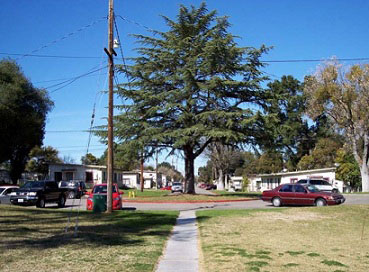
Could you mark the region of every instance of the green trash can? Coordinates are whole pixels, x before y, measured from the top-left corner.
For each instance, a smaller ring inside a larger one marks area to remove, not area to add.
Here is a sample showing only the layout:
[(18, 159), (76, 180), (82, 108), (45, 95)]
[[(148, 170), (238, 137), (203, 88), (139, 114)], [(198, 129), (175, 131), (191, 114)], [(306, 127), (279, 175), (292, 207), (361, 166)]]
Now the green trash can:
[(105, 212), (107, 209), (107, 195), (94, 195), (93, 198), (93, 212), (98, 213)]

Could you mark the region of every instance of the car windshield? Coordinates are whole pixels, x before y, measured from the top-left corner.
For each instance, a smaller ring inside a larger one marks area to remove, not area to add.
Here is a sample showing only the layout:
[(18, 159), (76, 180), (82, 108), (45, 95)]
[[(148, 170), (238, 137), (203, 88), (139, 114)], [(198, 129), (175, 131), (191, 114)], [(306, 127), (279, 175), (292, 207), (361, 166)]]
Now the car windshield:
[[(93, 190), (93, 194), (106, 194), (107, 192), (107, 186), (105, 185), (101, 185), (99, 186), (95, 186)], [(113, 193), (116, 193), (116, 188), (117, 187), (113, 186)]]
[(173, 183), (173, 186), (181, 186), (183, 184), (179, 183)]
[(68, 181), (63, 181), (60, 183), (60, 187), (67, 187), (69, 183)]
[(40, 188), (44, 187), (45, 182), (43, 181), (30, 181), (26, 183), (21, 187), (24, 188)]
[(311, 192), (319, 192), (320, 190), (316, 187), (313, 185), (309, 185), (308, 187), (307, 185), (307, 189)]
[(0, 194), (6, 189), (4, 188), (0, 188)]

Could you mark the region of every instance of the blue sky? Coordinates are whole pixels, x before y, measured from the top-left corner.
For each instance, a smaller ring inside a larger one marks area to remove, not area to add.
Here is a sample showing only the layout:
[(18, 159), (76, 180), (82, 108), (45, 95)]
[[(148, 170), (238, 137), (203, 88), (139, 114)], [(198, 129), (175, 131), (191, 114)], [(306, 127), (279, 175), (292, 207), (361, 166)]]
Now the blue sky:
[[(96, 114), (94, 125), (106, 124), (107, 111), (107, 95), (101, 91), (107, 90), (106, 56), (102, 49), (107, 46), (107, 24), (108, 0), (20, 0), (14, 1), (0, 0), (0, 58), (15, 58), (26, 75), (36, 87), (48, 89), (55, 106), (48, 117), (44, 145), (50, 145), (58, 149), (61, 156), (71, 157), (77, 164), (86, 152), (89, 135), (81, 130), (89, 130), (93, 107), (96, 103)], [(369, 58), (369, 23), (368, 19), (369, 1), (363, 0), (313, 0), (307, 1), (285, 0), (227, 0), (208, 0), (208, 10), (217, 10), (219, 16), (229, 16), (229, 21), (232, 25), (229, 30), (234, 35), (239, 36), (237, 41), (240, 46), (251, 46), (258, 47), (263, 44), (275, 47), (261, 59), (268, 61), (291, 60), (323, 60), (335, 56), (341, 59)], [(173, 0), (115, 0), (115, 14), (120, 16), (116, 20), (124, 57), (134, 56), (135, 41), (129, 34), (139, 34), (150, 35), (148, 28), (163, 31), (168, 30), (160, 14), (174, 19), (178, 12), (180, 4), (198, 6), (203, 1)], [(292, 75), (300, 80), (314, 71), (319, 62), (305, 61), (303, 62), (271, 62), (264, 70), (273, 80), (285, 75)], [(100, 156), (106, 148), (93, 136), (88, 150), (96, 156)], [(30, 54), (46, 56), (76, 56), (92, 58), (69, 58), (22, 56), (22, 54)], [(174, 162), (183, 172), (183, 163), (181, 159), (174, 158)], [(196, 166), (201, 165), (207, 160), (203, 157), (196, 159)], [(165, 160), (171, 162), (173, 158), (166, 158), (163, 153), (159, 161)], [(346, 64), (367, 62), (363, 61), (343, 61)], [(117, 49), (118, 56), (116, 61), (121, 62), (121, 55)], [(92, 71), (97, 71), (80, 78), (75, 78)], [(127, 80), (119, 74), (118, 82)], [(72, 78), (77, 79), (67, 85)], [(119, 104), (119, 100), (114, 101)]]

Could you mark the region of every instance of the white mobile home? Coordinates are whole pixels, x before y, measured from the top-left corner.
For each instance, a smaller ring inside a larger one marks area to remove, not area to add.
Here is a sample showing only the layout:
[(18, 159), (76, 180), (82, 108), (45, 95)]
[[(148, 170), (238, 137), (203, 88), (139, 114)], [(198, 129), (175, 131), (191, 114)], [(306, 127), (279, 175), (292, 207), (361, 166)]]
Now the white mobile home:
[(301, 179), (322, 179), (328, 181), (333, 187), (338, 189), (341, 192), (343, 192), (344, 188), (343, 182), (335, 179), (335, 172), (336, 168), (325, 168), (321, 169), (316, 169), (299, 171), (291, 172), (284, 172), (268, 174), (264, 174), (258, 175), (259, 179), (256, 184), (257, 191), (262, 191), (274, 188), (281, 184), (290, 183), (294, 183)]
[[(94, 184), (105, 183), (107, 180), (107, 167), (99, 165), (86, 165), (72, 164), (54, 163), (49, 165), (49, 175), (48, 179), (57, 181), (78, 180), (82, 180), (90, 184)], [(118, 186), (125, 185), (131, 188), (140, 188), (140, 173), (138, 170), (134, 171), (124, 171), (117, 169), (114, 170), (113, 182), (118, 184)], [(144, 171), (143, 175), (144, 179), (144, 188), (146, 189), (153, 188), (156, 183), (162, 183), (162, 174), (154, 171)]]

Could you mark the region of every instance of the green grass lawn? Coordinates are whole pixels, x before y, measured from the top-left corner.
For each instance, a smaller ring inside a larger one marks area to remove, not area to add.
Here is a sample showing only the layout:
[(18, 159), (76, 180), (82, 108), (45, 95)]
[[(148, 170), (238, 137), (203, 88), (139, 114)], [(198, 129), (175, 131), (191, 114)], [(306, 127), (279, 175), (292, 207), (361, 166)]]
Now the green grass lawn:
[(276, 208), (264, 210), (223, 210), (197, 211), (200, 233), (200, 243), (203, 252), (201, 262), (204, 271), (300, 271), (355, 271), (359, 272), (369, 271), (369, 205), (314, 207), (306, 207)]
[[(111, 214), (94, 214), (90, 212), (80, 211), (77, 236), (73, 237), (77, 213), (66, 210), (52, 209), (38, 209), (30, 207), (21, 207), (5, 205), (0, 205), (0, 271), (118, 271), (153, 271), (158, 259), (162, 254), (164, 246), (175, 222), (178, 212), (138, 212), (116, 211)], [(69, 214), (71, 223), (67, 224)], [(65, 232), (68, 225), (71, 227)]]
[[(198, 194), (192, 195), (175, 193), (171, 195), (171, 191), (146, 189), (142, 193), (140, 190), (136, 190), (130, 189), (132, 190), (124, 190), (123, 199), (129, 199), (137, 201), (164, 202), (185, 202), (208, 201), (215, 201), (234, 200), (251, 199), (255, 199), (260, 197), (260, 193), (242, 193), (236, 192), (230, 193), (223, 191), (217, 192), (219, 191), (212, 191), (215, 195), (202, 195)], [(134, 190), (136, 197), (134, 198), (128, 198), (129, 192), (133, 192)]]

